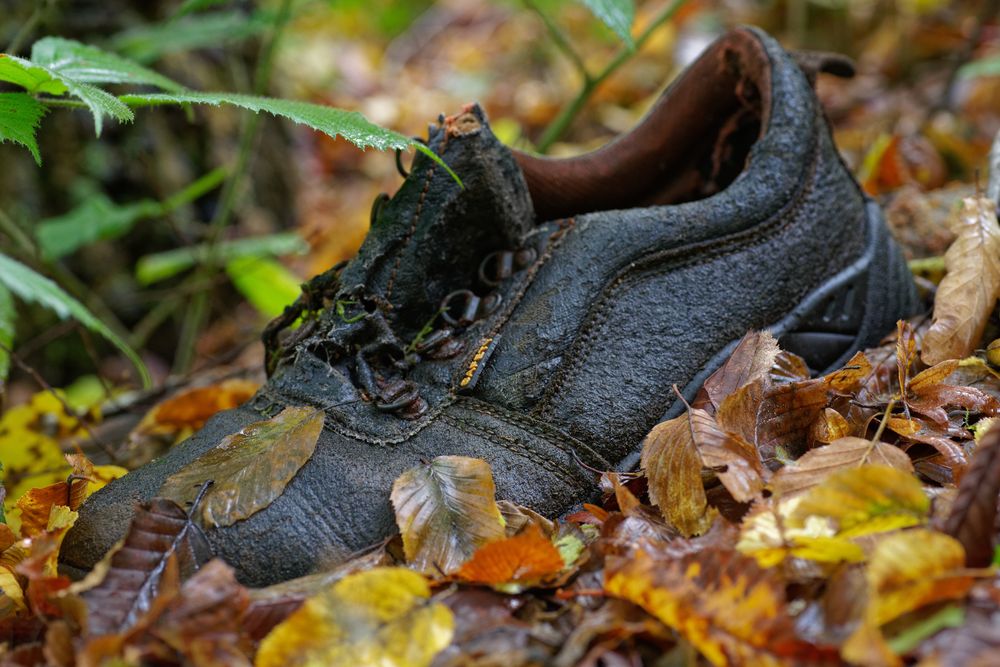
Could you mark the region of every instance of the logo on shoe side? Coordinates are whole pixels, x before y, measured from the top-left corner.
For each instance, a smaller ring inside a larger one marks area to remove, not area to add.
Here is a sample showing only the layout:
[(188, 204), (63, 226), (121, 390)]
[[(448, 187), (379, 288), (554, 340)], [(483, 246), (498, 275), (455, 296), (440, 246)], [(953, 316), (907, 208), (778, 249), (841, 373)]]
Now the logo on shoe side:
[(470, 361), (462, 378), (459, 382), (459, 386), (460, 390), (469, 391), (474, 387), (485, 365), (487, 357), (491, 354), (500, 336), (484, 338)]

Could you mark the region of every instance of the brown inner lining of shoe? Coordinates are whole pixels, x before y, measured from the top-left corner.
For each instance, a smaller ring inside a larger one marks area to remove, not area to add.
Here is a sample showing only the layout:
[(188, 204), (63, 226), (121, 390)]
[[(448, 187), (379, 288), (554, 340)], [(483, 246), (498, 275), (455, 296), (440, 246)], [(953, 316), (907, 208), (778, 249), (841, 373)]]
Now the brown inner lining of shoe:
[(514, 152), (525, 177), (539, 220), (559, 218), (587, 212), (664, 204), (674, 204), (705, 198), (727, 187), (745, 167), (751, 146), (766, 132), (770, 109), (770, 62), (760, 41), (748, 30), (735, 30), (712, 45), (658, 101), (636, 128), (596, 151), (573, 158), (553, 159)]

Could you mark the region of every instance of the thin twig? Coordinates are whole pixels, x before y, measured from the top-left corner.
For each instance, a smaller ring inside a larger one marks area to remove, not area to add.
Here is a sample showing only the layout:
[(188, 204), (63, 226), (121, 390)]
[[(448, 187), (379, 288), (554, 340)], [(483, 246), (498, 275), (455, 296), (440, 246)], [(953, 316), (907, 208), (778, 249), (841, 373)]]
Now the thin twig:
[(989, 155), (989, 169), (988, 182), (986, 195), (1000, 207), (1000, 131), (998, 131), (994, 138)]
[(596, 76), (585, 80), (579, 93), (559, 114), (544, 131), (536, 146), (538, 153), (545, 153), (563, 134), (585, 105), (597, 88), (635, 54), (639, 52), (642, 47), (657, 30), (661, 26), (673, 17), (686, 0), (672, 0), (669, 4), (656, 16), (635, 40), (634, 49), (623, 47), (614, 58)]
[(4, 210), (0, 209), (0, 231), (7, 235), (12, 241), (18, 245), (23, 252), (32, 257), (36, 256), (36, 246), (28, 235)]

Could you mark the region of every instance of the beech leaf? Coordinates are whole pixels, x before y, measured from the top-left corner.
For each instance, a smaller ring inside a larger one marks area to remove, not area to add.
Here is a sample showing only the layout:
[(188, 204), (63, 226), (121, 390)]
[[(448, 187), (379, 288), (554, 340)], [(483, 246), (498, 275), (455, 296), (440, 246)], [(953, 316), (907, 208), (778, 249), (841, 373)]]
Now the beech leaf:
[(495, 488), (489, 465), (483, 460), (457, 456), (438, 456), (429, 463), (412, 468), (398, 477), (393, 485), (391, 496), (397, 524), (401, 533), (407, 562), (416, 570), (427, 573), (450, 573), (457, 569), (481, 546), (506, 536), (501, 512), (495, 500)]
[(403, 568), (378, 568), (347, 576), (308, 600), (285, 621), (276, 627), (261, 643), (255, 662), (256, 667), (355, 667), (363, 665), (422, 667), (429, 666), (436, 654), (451, 642), (455, 623), (452, 613), (443, 603), (430, 601), (430, 585), (422, 575)]
[(792, 519), (803, 524), (813, 515), (834, 521), (841, 536), (857, 536), (897, 529), (924, 523), (930, 509), (930, 503), (920, 483), (912, 474), (893, 467), (872, 464), (840, 470), (832, 474), (822, 483), (808, 490), (792, 513)]
[(771, 482), (771, 488), (777, 495), (786, 495), (798, 492), (819, 484), (835, 472), (871, 463), (885, 465), (913, 474), (913, 466), (909, 458), (903, 451), (892, 445), (854, 437), (843, 437), (833, 442), (811, 450), (795, 462), (784, 467), (775, 474)]
[(205, 481), (211, 479), (215, 483), (206, 492), (200, 510), (204, 525), (212, 527), (227, 526), (244, 519), (267, 507), (283, 492), (285, 487), (313, 454), (323, 427), (324, 413), (314, 408), (288, 407), (271, 419), (250, 424), (238, 433), (226, 437), (219, 444), (165, 480), (159, 494), (183, 504), (194, 499)]
[(503, 586), (504, 591), (511, 592), (511, 587), (507, 584), (529, 585), (560, 572), (566, 565), (556, 546), (542, 532), (537, 524), (530, 524), (527, 529), (520, 534), (487, 544), (477, 550), (473, 555), (455, 574), (459, 580), (496, 586)]
[(969, 567), (984, 567), (990, 564), (994, 556), (993, 545), (997, 513), (997, 500), (1000, 495), (1000, 429), (991, 428), (978, 444), (970, 466), (962, 479), (950, 512), (944, 523), (943, 532), (957, 539), (964, 547)]
[(961, 209), (950, 218), (950, 228), (957, 236), (945, 254), (946, 274), (939, 285), (935, 298), (932, 325), (923, 338), (921, 356), (925, 363), (933, 365), (949, 359), (966, 357), (977, 347), (1000, 292), (1000, 226), (997, 221), (995, 202), (984, 196), (964, 198)]
[(714, 406), (718, 408), (724, 399), (741, 387), (767, 375), (771, 372), (780, 351), (777, 341), (769, 331), (752, 331), (747, 333), (734, 350), (727, 361), (705, 381), (704, 388)]
[(657, 560), (640, 550), (634, 558), (606, 571), (604, 590), (609, 594), (635, 603), (683, 636), (713, 664), (784, 664), (775, 652), (779, 645), (786, 651), (805, 644), (795, 638), (790, 617), (786, 612), (785, 585), (773, 571), (762, 570), (754, 560), (737, 552), (709, 549), (666, 561)]

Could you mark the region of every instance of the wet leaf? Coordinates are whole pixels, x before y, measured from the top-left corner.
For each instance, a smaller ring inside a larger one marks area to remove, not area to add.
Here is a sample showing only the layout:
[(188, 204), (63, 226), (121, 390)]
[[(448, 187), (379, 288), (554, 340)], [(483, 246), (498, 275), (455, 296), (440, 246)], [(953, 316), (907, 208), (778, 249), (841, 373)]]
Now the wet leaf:
[(161, 580), (169, 560), (175, 559), (180, 570), (191, 572), (196, 568), (203, 556), (210, 551), (203, 537), (188, 515), (173, 501), (163, 498), (156, 498), (138, 507), (121, 548), (112, 555), (109, 570), (102, 581), (82, 594), (88, 609), (88, 632), (90, 636), (119, 634), (133, 625), (151, 608), (161, 588)]
[(831, 408), (825, 408), (811, 427), (810, 432), (810, 437), (814, 440), (821, 443), (828, 444), (833, 442), (841, 438), (848, 437), (852, 429), (846, 418), (837, 411)]
[(608, 568), (604, 588), (608, 594), (631, 601), (677, 631), (714, 665), (737, 664), (771, 665), (784, 663), (797, 644), (786, 609), (784, 583), (771, 572), (761, 569), (752, 559), (730, 551), (709, 550), (668, 561), (659, 561), (640, 550), (634, 559)]
[(503, 520), (495, 499), (495, 488), (489, 466), (482, 460), (456, 456), (439, 456), (429, 463), (410, 469), (398, 477), (393, 485), (391, 496), (408, 563), (416, 570), (427, 573), (450, 573), (457, 569), (481, 546), (505, 537)]
[(936, 293), (932, 326), (924, 336), (921, 355), (925, 363), (933, 365), (949, 359), (966, 357), (975, 349), (983, 334), (987, 320), (1000, 294), (1000, 226), (997, 221), (995, 201), (983, 196), (965, 198), (960, 211), (955, 213), (948, 224), (957, 237), (945, 254), (946, 274)]
[(866, 578), (870, 591), (862, 625), (847, 641), (842, 649), (845, 659), (865, 664), (871, 662), (871, 657), (884, 653), (879, 628), (883, 625), (912, 611), (936, 602), (964, 597), (975, 579), (964, 569), (965, 554), (960, 542), (946, 535), (928, 529), (912, 529), (889, 535), (881, 539), (877, 545), (866, 570)]
[(864, 560), (865, 556), (863, 549), (848, 538), (836, 534), (835, 527), (822, 517), (810, 517), (804, 521), (795, 521), (793, 516), (802, 498), (798, 496), (783, 501), (774, 506), (763, 506), (743, 519), (739, 541), (736, 547), (740, 552), (751, 556), (763, 567), (773, 567), (792, 557), (823, 563), (858, 562)]
[(997, 500), (1000, 495), (1000, 429), (991, 429), (978, 444), (970, 468), (963, 477), (949, 515), (944, 523), (943, 532), (957, 539), (964, 548), (970, 567), (984, 567), (990, 564), (995, 556), (993, 546), (997, 513)]
[[(458, 579), (465, 581), (496, 586), (511, 584), (529, 585), (561, 572), (566, 565), (556, 546), (545, 536), (537, 525), (530, 525), (525, 531), (518, 535), (484, 545), (477, 550), (473, 555), (455, 574)], [(510, 592), (511, 588), (505, 585), (504, 590)]]
[(441, 603), (431, 601), (428, 581), (417, 573), (401, 568), (378, 568), (348, 576), (311, 598), (263, 640), (255, 661), (256, 667), (354, 667), (368, 665), (418, 667), (429, 665), (437, 653), (450, 643), (454, 629), (454, 619), (450, 610)]
[(240, 432), (226, 437), (221, 443), (169, 477), (160, 489), (160, 495), (184, 504), (193, 500), (206, 480), (215, 480), (204, 496), (200, 512), (205, 525), (212, 527), (231, 525), (267, 507), (283, 492), (285, 487), (313, 454), (323, 427), (325, 413), (313, 408), (289, 407), (271, 419), (250, 424)]
[(778, 471), (771, 480), (771, 489), (778, 495), (786, 495), (805, 490), (822, 482), (835, 472), (868, 464), (881, 464), (913, 474), (913, 466), (908, 456), (895, 446), (881, 442), (876, 442), (854, 437), (843, 437), (830, 444), (812, 449), (799, 459)]
[(766, 377), (771, 372), (780, 351), (776, 340), (769, 331), (751, 331), (745, 335), (726, 362), (706, 380), (703, 386), (709, 397), (713, 406), (717, 409), (725, 398), (740, 388), (756, 380)]
[(665, 519), (677, 528), (683, 535), (688, 536), (704, 532), (712, 522), (701, 476), (702, 462), (695, 439), (715, 436), (708, 423), (710, 416), (704, 411), (692, 408), (685, 414), (659, 424), (653, 428), (643, 443), (641, 463), (649, 480), (649, 494), (651, 502), (661, 510)]
[(826, 375), (824, 379), (830, 388), (840, 392), (848, 392), (857, 391), (865, 380), (873, 373), (873, 367), (864, 352), (858, 352), (847, 362), (843, 368)]
[(830, 519), (836, 524), (838, 534), (846, 536), (858, 536), (922, 524), (926, 520), (930, 507), (930, 502), (918, 480), (912, 474), (884, 465), (865, 465), (833, 473), (822, 483), (806, 492), (790, 517), (802, 525), (812, 516)]

